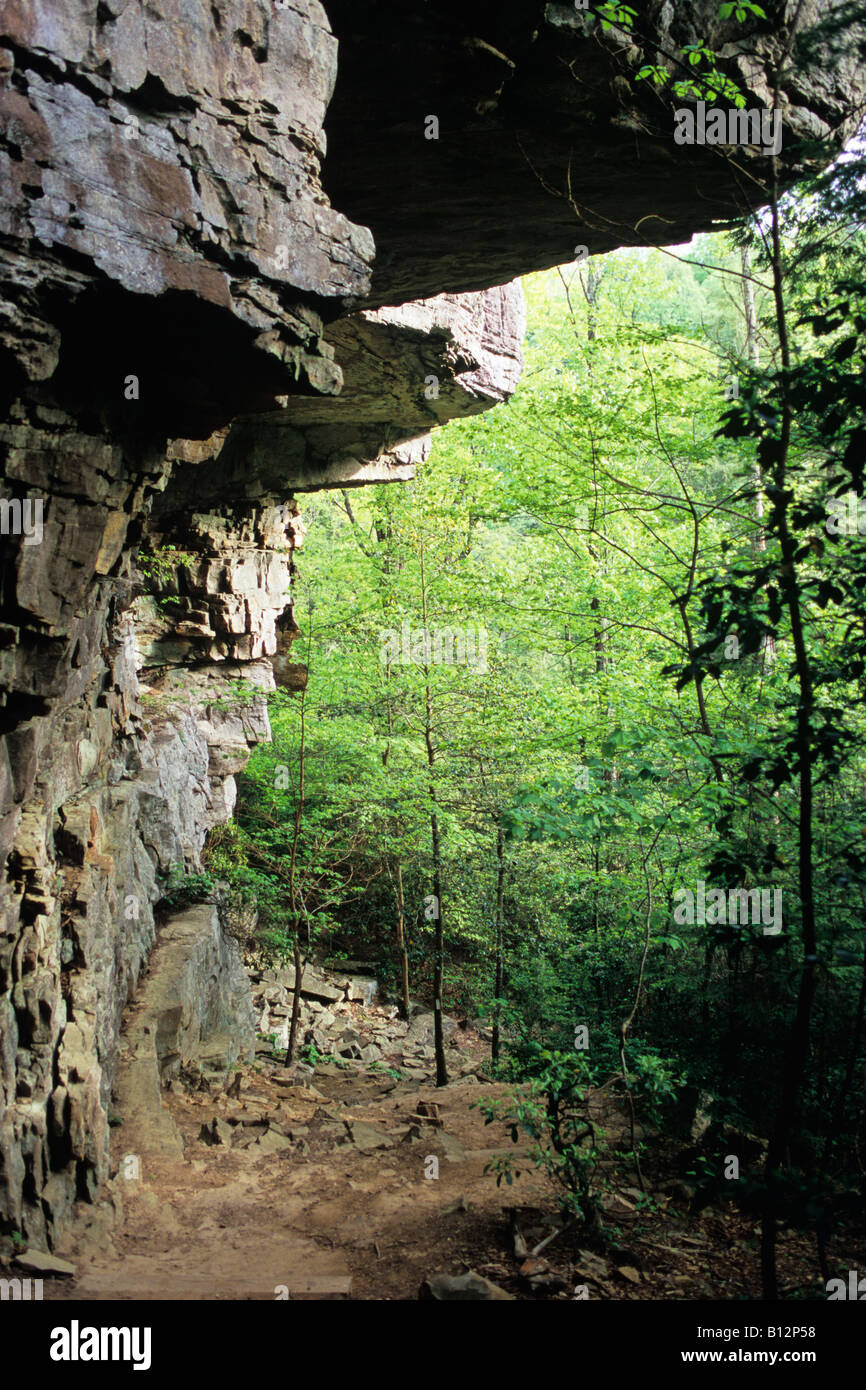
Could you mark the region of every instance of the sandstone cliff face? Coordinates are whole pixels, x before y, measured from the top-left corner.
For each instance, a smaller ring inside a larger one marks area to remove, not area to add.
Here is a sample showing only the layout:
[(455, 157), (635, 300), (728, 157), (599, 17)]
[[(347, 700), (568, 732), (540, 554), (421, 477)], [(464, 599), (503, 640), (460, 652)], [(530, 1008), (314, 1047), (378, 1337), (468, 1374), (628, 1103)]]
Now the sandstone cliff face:
[[(154, 909), (172, 865), (196, 868), (207, 830), (232, 814), (236, 775), (268, 728), (264, 694), (278, 677), (290, 680), (292, 553), (304, 537), (296, 496), (313, 489), (410, 478), (433, 426), (505, 400), (519, 379), (523, 306), (515, 275), (572, 257), (575, 243), (597, 250), (636, 240), (677, 240), (760, 199), (760, 181), (723, 177), (707, 151), (674, 157), (668, 109), (656, 98), (635, 96), (629, 74), (659, 48), (688, 39), (668, 2), (650, 5), (637, 44), (566, 6), (518, 0), (403, 5), (387, 0), (108, 0), (6, 1), (0, 9), (0, 353), (3, 609), (0, 625), (0, 849), (5, 867), (0, 921), (0, 1224), (39, 1243), (57, 1240), (76, 1200), (92, 1199), (107, 1175), (107, 1111), (117, 1068), (120, 1019), (155, 941)], [(847, 107), (865, 88), (847, 55), (825, 54), (820, 73), (798, 69), (783, 85), (792, 130), (847, 132)], [(748, 81), (762, 100), (781, 39), (762, 35)], [(209, 1027), (228, 1028), (237, 992), (215, 990)], [(742, 38), (708, 27), (737, 67)], [(424, 140), (427, 115), (440, 118), (440, 140)], [(173, 545), (178, 563), (166, 574), (157, 557)], [(715, 5), (692, 6), (696, 26)], [(229, 698), (241, 678), (248, 697)]]

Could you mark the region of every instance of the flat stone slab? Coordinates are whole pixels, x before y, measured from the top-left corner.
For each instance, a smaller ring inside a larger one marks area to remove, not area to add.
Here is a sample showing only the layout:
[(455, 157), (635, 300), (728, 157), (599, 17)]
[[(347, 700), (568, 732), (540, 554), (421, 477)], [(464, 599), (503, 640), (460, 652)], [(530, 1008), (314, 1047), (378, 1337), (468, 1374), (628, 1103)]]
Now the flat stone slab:
[(14, 1265), (30, 1273), (68, 1277), (73, 1277), (76, 1273), (76, 1266), (46, 1252), (35, 1250), (29, 1250), (14, 1257)]

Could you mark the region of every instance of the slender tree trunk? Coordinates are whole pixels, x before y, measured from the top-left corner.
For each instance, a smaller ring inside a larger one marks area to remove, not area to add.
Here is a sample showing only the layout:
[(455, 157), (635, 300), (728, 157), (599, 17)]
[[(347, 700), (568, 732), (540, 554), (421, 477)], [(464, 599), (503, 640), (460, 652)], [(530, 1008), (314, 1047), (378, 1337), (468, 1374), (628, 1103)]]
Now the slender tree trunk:
[(581, 285), (587, 305), (587, 341), (594, 342), (596, 338), (597, 314), (601, 286), (604, 270), (601, 264), (595, 266), (588, 264), (587, 269), (586, 281), (584, 281), (583, 271), (578, 271)]
[[(288, 1067), (293, 1061), (300, 1016), (303, 969), (300, 941), (300, 917), (296, 877), (297, 853), (304, 808), (305, 782), (306, 684), (301, 693), (298, 798), (294, 820), (289, 869), (289, 887), (290, 911), (293, 928), (293, 963), (295, 975), (291, 1020), (285, 1062)], [(308, 672), (312, 640), (312, 609), (311, 605), (307, 658)]]
[(594, 880), (593, 897), (593, 933), (596, 946), (600, 941), (600, 853), (598, 840), (596, 840), (592, 851), (593, 857)]
[(502, 997), (503, 981), (503, 911), (505, 866), (504, 843), (504, 833), (501, 824), (497, 830), (497, 873), (495, 923), (495, 982), (494, 987), (495, 997), (491, 1052), (492, 1063), (498, 1062), (500, 1052), (500, 1001)]
[(753, 288), (751, 255), (748, 247), (743, 246), (740, 253), (741, 265), (743, 305), (745, 328), (745, 354), (751, 365), (756, 368), (760, 366), (760, 351), (758, 341), (758, 329)]
[[(745, 329), (745, 354), (751, 366), (756, 370), (760, 365), (760, 350), (758, 340), (758, 327), (755, 305), (750, 248), (743, 246), (741, 250), (741, 280)], [(764, 519), (763, 473), (757, 456), (754, 461), (753, 474), (755, 485), (755, 512), (759, 527), (755, 544), (760, 553), (766, 552), (767, 540)], [(765, 663), (771, 667), (775, 659), (775, 645), (771, 636), (766, 635), (762, 642), (762, 653)]]
[[(402, 864), (398, 861), (396, 865), (396, 889), (395, 896), (397, 961), (400, 979), (400, 1016), (407, 1020), (409, 1013), (409, 970), (405, 936), (405, 902), (402, 871)], [(383, 767), (387, 768), (393, 734), (393, 707), (389, 689), (387, 700), (387, 715), (388, 737), (386, 747), (382, 756)], [(390, 688), (391, 679), (391, 663), (389, 659), (386, 669), (386, 682)]]
[[(434, 1000), (434, 1043), (436, 1066), (436, 1086), (448, 1085), (448, 1078), (444, 1046), (443, 1013), (444, 938), (442, 886), (442, 859), (438, 804), (434, 779), (435, 749), (433, 738), (432, 698), (429, 666), (427, 662), (425, 645), (425, 663), (423, 667), (425, 683), (425, 739), (428, 767), (430, 773), (429, 792), (431, 804), (430, 820), (433, 867), (433, 893), (435, 913), (434, 974), (433, 990)], [(427, 598), (424, 559), (424, 541), (422, 530), (419, 550), (423, 625), (425, 632), (425, 642), (430, 641), (427, 623)]]
[(641, 1169), (638, 1151), (635, 1140), (635, 1117), (634, 1100), (629, 1080), (627, 1050), (629, 1034), (640, 1005), (647, 960), (650, 948), (653, 899), (650, 869), (650, 857), (661, 833), (659, 829), (648, 852), (644, 852), (642, 835), (639, 834), (646, 888), (647, 908), (646, 912), (643, 947), (633, 1003), (629, 1015), (620, 1024), (619, 1051), (622, 1077), (629, 1110), (631, 1149), (637, 1177), (642, 1192), (647, 1192)]
[(782, 1095), (768, 1147), (765, 1171), (765, 1197), (761, 1236), (763, 1298), (774, 1301), (778, 1296), (776, 1256), (778, 1173), (784, 1162), (796, 1114), (808, 1055), (811, 1013), (816, 987), (817, 958), (812, 844), (814, 751), (812, 737), (814, 697), (812, 673), (804, 629), (799, 582), (795, 559), (796, 541), (790, 531), (788, 518), (790, 501), (786, 488), (786, 468), (791, 436), (792, 415), (787, 382), (790, 360), (784, 292), (777, 190), (775, 174), (771, 213), (773, 287), (782, 366), (780, 438), (778, 456), (772, 470), (774, 488), (778, 490), (777, 525), (781, 551), (781, 586), (790, 621), (798, 695), (796, 746), (799, 769), (798, 873), (802, 920), (803, 959), (795, 1018), (789, 1036), (782, 1081)]
[(397, 917), (396, 924), (398, 961), (400, 976), (400, 1017), (408, 1020), (409, 1012), (409, 966), (405, 935), (405, 902), (402, 870), (402, 866), (399, 862), (396, 867), (396, 909)]
[(289, 1066), (293, 1060), (300, 1018), (302, 979), (303, 981), (303, 964), (297, 922), (293, 944), (293, 966), (295, 975), (289, 1037), (284, 1065)]
[(433, 857), (433, 884), (436, 915), (434, 958), (434, 1042), (436, 1065), (436, 1086), (448, 1085), (448, 1078), (444, 1047), (443, 1014), (442, 1001), (443, 997), (444, 939), (442, 906), (441, 846), (438, 815), (435, 809), (431, 814), (431, 833)]

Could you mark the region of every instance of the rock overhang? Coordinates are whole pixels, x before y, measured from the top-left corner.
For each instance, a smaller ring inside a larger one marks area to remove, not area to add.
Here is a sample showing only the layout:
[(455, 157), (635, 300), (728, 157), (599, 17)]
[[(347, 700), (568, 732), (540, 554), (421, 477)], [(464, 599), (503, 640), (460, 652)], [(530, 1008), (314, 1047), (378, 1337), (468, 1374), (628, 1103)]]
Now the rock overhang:
[[(692, 98), (671, 99), (635, 76), (647, 63), (665, 66), (676, 79), (689, 71), (677, 58), (684, 44), (704, 41), (719, 54), (722, 69), (757, 108), (779, 102), (786, 133), (777, 173), (783, 186), (813, 161), (816, 136), (840, 144), (855, 131), (866, 97), (860, 49), (866, 41), (866, 27), (838, 0), (813, 0), (778, 7), (780, 22), (721, 20), (715, 0), (680, 6), (661, 0), (642, 6), (633, 31), (604, 27), (590, 9), (535, 0), (430, 0), (407, 21), (400, 0), (325, 0), (341, 53), (336, 89), (326, 117), (329, 149), (324, 185), (340, 207), (372, 229), (377, 249), (369, 305), (392, 304), (442, 291), (469, 291), (572, 260), (577, 244), (594, 254), (625, 245), (677, 244), (735, 220), (768, 200), (772, 169), (765, 152), (675, 146), (673, 110)], [(802, 67), (791, 61), (795, 20), (814, 40), (810, 51), (799, 41)], [(838, 15), (842, 32), (819, 34), (817, 25)], [(409, 29), (412, 65), (398, 60)], [(438, 138), (426, 138), (429, 117), (438, 120)], [(774, 71), (783, 68), (777, 95)]]

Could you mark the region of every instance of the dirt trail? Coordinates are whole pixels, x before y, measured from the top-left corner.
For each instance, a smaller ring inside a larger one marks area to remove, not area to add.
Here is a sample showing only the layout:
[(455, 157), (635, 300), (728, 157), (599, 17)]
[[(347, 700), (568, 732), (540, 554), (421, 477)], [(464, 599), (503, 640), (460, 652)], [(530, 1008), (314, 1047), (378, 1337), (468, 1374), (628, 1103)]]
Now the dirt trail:
[[(109, 1236), (99, 1228), (63, 1251), (79, 1268), (75, 1280), (51, 1283), (49, 1297), (81, 1299), (272, 1299), (281, 1296), (368, 1299), (415, 1299), (423, 1279), (434, 1272), (459, 1272), (470, 1266), (495, 1281), (514, 1271), (503, 1246), (508, 1224), (503, 1212), (516, 1198), (482, 1170), (497, 1149), (497, 1133), (471, 1105), (482, 1094), (502, 1094), (508, 1088), (464, 1077), (443, 1088), (372, 1072), (359, 1062), (318, 1067), (310, 1085), (277, 1064), (259, 1059), (255, 1067), (240, 1070), (239, 1096), (173, 1088), (164, 1099), (184, 1142), (183, 1158), (141, 1152), (139, 1181), (122, 1177), (126, 1152), (122, 1124), (114, 1131), (112, 1160), (124, 1213)], [(534, 1173), (520, 1179), (520, 1200), (551, 1206), (546, 1182)], [(203, 1127), (221, 1137), (224, 1142), (209, 1143), (201, 1137)], [(418, 1121), (419, 1105), (432, 1113)]]
[[(454, 1079), (446, 1088), (434, 1087), (430, 1059), (409, 1058), (417, 1079), (359, 1059), (288, 1068), (270, 1054), (237, 1071), (228, 1090), (173, 1083), (153, 1112), (129, 1113), (112, 1132), (112, 1180), (107, 1201), (82, 1210), (84, 1222), (58, 1253), (76, 1266), (75, 1278), (45, 1280), (46, 1300), (245, 1300), (304, 1299), (415, 1300), (425, 1278), (474, 1270), (514, 1297), (571, 1299), (581, 1285), (590, 1299), (759, 1298), (756, 1219), (729, 1207), (692, 1213), (678, 1148), (654, 1135), (642, 1164), (648, 1192), (637, 1191), (621, 1106), (600, 1090), (590, 1100), (592, 1119), (609, 1144), (597, 1170), (606, 1240), (592, 1248), (586, 1230), (564, 1233), (535, 1261), (524, 1254), (554, 1230), (555, 1196), (546, 1179), (529, 1163), (513, 1187), (500, 1187), (483, 1168), (498, 1152), (525, 1153), (472, 1105), (483, 1095), (501, 1097), (511, 1088), (484, 1080), (488, 1048), (472, 1030), (458, 1030), (448, 1047)], [(780, 1238), (780, 1270), (789, 1290), (810, 1288), (815, 1278), (813, 1239), (804, 1232), (786, 1232)], [(376, 1023), (375, 1013), (354, 1005), (345, 1009), (359, 1026)], [(837, 1259), (848, 1258), (847, 1245), (856, 1231), (839, 1237)], [(517, 1208), (520, 1254), (508, 1220)]]

